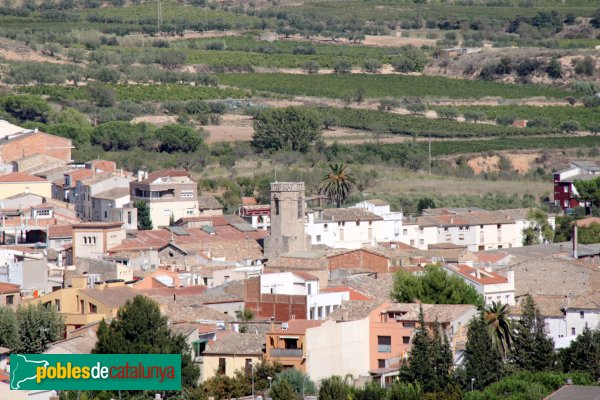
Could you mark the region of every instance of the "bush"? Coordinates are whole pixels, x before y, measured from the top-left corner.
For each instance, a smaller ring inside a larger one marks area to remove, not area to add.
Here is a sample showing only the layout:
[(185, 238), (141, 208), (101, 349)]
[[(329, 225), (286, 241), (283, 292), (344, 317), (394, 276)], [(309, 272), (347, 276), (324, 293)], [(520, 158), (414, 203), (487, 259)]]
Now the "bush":
[(362, 67), (363, 71), (369, 73), (377, 73), (381, 71), (382, 65), (378, 60), (372, 59), (368, 59), (363, 62)]
[(319, 71), (319, 65), (317, 62), (313, 61), (308, 61), (304, 63), (302, 68), (304, 72), (308, 73), (309, 74), (317, 74)]
[(513, 124), (517, 118), (516, 116), (512, 115), (505, 115), (497, 118), (496, 121), (497, 124), (503, 126), (509, 126)]
[(437, 114), (439, 118), (446, 119), (456, 119), (458, 115), (458, 112), (453, 108), (448, 107), (445, 107), (437, 109)]
[(192, 128), (180, 125), (166, 125), (156, 130), (156, 136), (160, 143), (159, 150), (170, 153), (179, 152), (194, 152), (202, 143), (202, 136)]
[(485, 113), (480, 111), (466, 111), (464, 114), (465, 121), (473, 122), (477, 122), (485, 120), (487, 118)]
[(352, 69), (352, 65), (350, 61), (346, 59), (343, 59), (336, 61), (333, 67), (334, 72), (339, 74), (352, 72), (351, 71)]
[(426, 112), (427, 108), (426, 104), (420, 103), (412, 103), (406, 105), (406, 109), (412, 114), (422, 114)]
[(576, 74), (581, 75), (591, 76), (594, 75), (595, 65), (595, 61), (590, 56), (586, 56), (583, 60), (578, 60), (575, 65), (575, 70)]

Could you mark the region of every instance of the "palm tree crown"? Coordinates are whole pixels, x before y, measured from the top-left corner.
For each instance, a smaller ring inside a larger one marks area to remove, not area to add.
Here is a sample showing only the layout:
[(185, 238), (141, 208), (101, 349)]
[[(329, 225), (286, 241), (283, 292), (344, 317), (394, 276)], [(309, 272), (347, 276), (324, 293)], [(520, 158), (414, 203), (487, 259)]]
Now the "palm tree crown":
[(512, 336), (510, 324), (508, 317), (509, 308), (507, 304), (503, 304), (499, 302), (492, 302), (492, 304), (484, 307), (483, 314), (483, 318), (487, 326), (492, 339), (498, 347), (504, 357), (511, 350), (512, 344)]
[(325, 194), (330, 198), (335, 201), (337, 208), (340, 208), (343, 202), (356, 185), (356, 181), (353, 175), (347, 172), (348, 166), (341, 163), (329, 164), (330, 171), (326, 173), (320, 184), (319, 192)]

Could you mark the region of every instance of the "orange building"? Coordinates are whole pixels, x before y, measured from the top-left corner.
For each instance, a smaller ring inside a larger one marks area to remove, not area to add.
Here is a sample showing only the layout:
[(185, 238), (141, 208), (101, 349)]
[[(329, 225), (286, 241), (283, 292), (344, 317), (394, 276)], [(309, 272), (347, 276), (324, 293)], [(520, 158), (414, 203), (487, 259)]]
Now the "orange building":
[(266, 343), (266, 360), (272, 363), (277, 362), (281, 363), (285, 368), (294, 368), (306, 373), (307, 371), (307, 358), (306, 333), (307, 329), (319, 326), (325, 321), (322, 320), (292, 320), (282, 324), (280, 329), (273, 329), (267, 334)]

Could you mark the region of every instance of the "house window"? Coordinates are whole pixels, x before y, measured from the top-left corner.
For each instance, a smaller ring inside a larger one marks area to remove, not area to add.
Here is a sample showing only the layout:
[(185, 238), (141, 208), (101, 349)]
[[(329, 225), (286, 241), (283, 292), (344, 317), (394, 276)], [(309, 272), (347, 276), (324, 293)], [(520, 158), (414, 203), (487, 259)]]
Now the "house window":
[(324, 224), (323, 230), (325, 231), (323, 232), (327, 232), (328, 230), (328, 224)]
[(378, 362), (378, 368), (385, 368), (385, 364), (386, 364), (384, 359), (379, 359), (377, 360)]
[(501, 224), (497, 224), (497, 229), (500, 230), (501, 228)]
[(420, 245), (424, 245), (424, 239), (420, 239), (420, 241), (419, 239)]
[(360, 226), (360, 221), (356, 221), (356, 226)]
[(6, 298), (6, 304), (7, 306), (15, 304), (14, 303), (14, 295), (7, 295)]
[(316, 235), (316, 240), (317, 242), (321, 242), (321, 235)]
[(344, 229), (342, 228), (339, 230), (340, 234), (340, 241), (343, 241), (344, 239)]
[(368, 230), (368, 240), (372, 240), (372, 227), (369, 227)]
[(224, 358), (219, 358), (218, 368), (217, 373), (219, 375), (224, 375), (226, 370), (226, 359)]
[(410, 240), (410, 245), (413, 246), (414, 246), (415, 242), (415, 240), (413, 239)]
[(61, 307), (60, 299), (55, 299), (55, 310), (58, 312), (60, 312), (61, 308), (60, 305)]
[(564, 193), (568, 193), (569, 191), (569, 187), (567, 186), (563, 186), (563, 189)]
[(402, 339), (403, 344), (410, 344), (410, 336), (403, 336)]
[(38, 210), (37, 213), (38, 216), (46, 216), (50, 215), (50, 210), (46, 209), (41, 209), (43, 210)]
[(480, 229), (483, 229), (484, 227), (484, 225), (480, 225)]
[(279, 204), (279, 200), (276, 196), (274, 199), (275, 213), (275, 215), (279, 215), (280, 213)]
[(569, 207), (569, 203), (568, 200), (564, 200), (563, 204), (565, 208)]
[(193, 191), (189, 190), (182, 190), (180, 196), (182, 198), (193, 198)]
[(104, 218), (107, 218), (107, 211), (104, 211)]
[(403, 229), (403, 235), (407, 235), (407, 229)]
[(378, 352), (381, 353), (390, 353), (391, 351), (391, 336), (378, 336)]
[(251, 376), (252, 372), (252, 360), (248, 358), (246, 358), (245, 361), (245, 365), (244, 369), (246, 377), (247, 376)]
[(131, 224), (132, 222), (132, 214), (130, 210), (127, 214), (127, 218), (128, 224)]
[(193, 215), (194, 213), (194, 209), (192, 208), (188, 209), (186, 209), (186, 214), (189, 215)]
[(89, 303), (89, 313), (93, 314), (97, 313), (97, 306), (91, 303)]
[(576, 335), (576, 329), (577, 328), (573, 327), (571, 329), (571, 335), (574, 335), (572, 336)]
[(297, 218), (299, 219), (303, 218), (303, 214), (302, 199), (300, 195), (297, 200)]
[(415, 328), (415, 323), (411, 322), (404, 322), (403, 325), (404, 328)]
[(580, 319), (584, 319), (584, 311), (580, 311)]
[(464, 240), (464, 234), (459, 234), (459, 240)]

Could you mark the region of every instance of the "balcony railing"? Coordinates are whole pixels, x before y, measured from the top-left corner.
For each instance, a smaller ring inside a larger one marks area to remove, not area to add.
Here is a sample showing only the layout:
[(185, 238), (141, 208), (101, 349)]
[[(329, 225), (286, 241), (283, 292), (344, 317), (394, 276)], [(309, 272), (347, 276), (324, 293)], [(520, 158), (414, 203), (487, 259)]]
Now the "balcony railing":
[(282, 349), (274, 348), (270, 350), (270, 357), (290, 357), (299, 358), (303, 356), (303, 350), (301, 349)]

